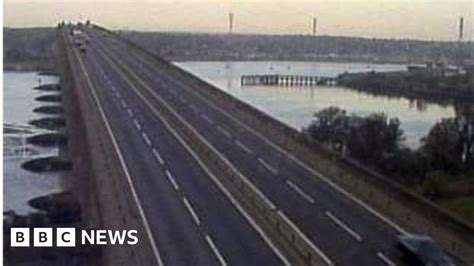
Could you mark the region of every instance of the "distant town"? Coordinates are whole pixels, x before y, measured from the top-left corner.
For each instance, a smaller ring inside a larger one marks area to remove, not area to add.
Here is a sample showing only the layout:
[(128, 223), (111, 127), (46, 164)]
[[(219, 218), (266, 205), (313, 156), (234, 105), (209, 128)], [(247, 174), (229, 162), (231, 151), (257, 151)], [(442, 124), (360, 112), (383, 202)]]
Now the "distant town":
[[(347, 62), (422, 64), (429, 62), (443, 62), (448, 65), (471, 67), (474, 63), (474, 43), (470, 41), (452, 42), (387, 39), (374, 39), (331, 36), (291, 35), (224, 34), (171, 32), (153, 32), (121, 31), (120, 34), (164, 58), (171, 61), (258, 61), (267, 60), (290, 61), (314, 61)], [(55, 36), (54, 28), (40, 28), (20, 29), (4, 28), (4, 56), (6, 69), (27, 69), (50, 68), (51, 64), (50, 47), (51, 41)]]

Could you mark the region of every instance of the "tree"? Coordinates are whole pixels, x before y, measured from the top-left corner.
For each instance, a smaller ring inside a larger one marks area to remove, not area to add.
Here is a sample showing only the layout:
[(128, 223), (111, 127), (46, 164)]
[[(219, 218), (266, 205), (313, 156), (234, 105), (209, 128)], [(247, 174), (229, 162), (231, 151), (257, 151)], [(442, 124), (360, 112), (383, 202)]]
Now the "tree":
[(333, 148), (340, 151), (345, 145), (346, 139), (349, 129), (349, 117), (345, 111), (337, 107), (329, 107), (319, 111), (314, 114), (315, 119), (308, 128), (304, 129), (306, 133), (316, 140), (329, 143)]
[[(423, 140), (422, 150), (429, 159), (431, 169), (436, 170), (441, 170), (455, 174), (462, 170), (465, 166), (466, 149), (465, 147), (466, 143), (464, 135), (464, 127), (457, 118), (449, 118), (448, 119), (444, 119), (434, 125), (428, 134)], [(471, 146), (466, 150), (472, 150)]]
[(400, 123), (398, 119), (394, 118), (389, 119), (382, 113), (369, 115), (368, 117), (362, 117), (352, 116), (350, 124), (350, 131), (347, 143), (347, 147), (351, 155), (360, 160), (374, 164), (375, 163), (388, 154), (396, 152), (400, 146), (399, 144), (403, 139), (403, 132), (400, 128)]

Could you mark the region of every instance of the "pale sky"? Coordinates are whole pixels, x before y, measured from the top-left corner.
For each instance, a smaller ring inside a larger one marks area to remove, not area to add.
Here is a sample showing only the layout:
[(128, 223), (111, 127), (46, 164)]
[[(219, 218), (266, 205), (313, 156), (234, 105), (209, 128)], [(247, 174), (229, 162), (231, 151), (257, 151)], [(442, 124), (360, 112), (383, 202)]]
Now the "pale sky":
[(166, 0), (78, 0), (74, 1), (62, 0), (4, 0), (4, 26), (13, 27), (52, 26), (60, 20), (70, 20), (74, 21), (87, 19), (111, 29), (126, 29), (158, 31), (226, 32), (228, 28), (228, 12), (234, 12), (234, 33), (293, 34), (310, 34), (312, 27), (312, 17), (318, 17), (318, 35), (339, 35), (384, 38), (411, 38), (429, 40), (457, 40), (459, 17), (463, 15), (465, 22), (465, 39), (474, 40), (474, 0), (436, 0), (432, 1), (420, 0), (316, 0), (310, 1), (292, 0), (256, 0), (252, 1), (242, 0), (182, 0), (178, 1)]

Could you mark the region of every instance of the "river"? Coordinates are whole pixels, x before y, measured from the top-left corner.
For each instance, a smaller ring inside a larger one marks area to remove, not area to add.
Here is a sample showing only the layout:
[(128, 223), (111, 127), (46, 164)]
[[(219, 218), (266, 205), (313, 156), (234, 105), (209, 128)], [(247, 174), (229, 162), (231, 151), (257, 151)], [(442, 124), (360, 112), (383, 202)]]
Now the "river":
[[(191, 72), (223, 90), (253, 105), (263, 111), (298, 129), (306, 126), (311, 122), (313, 113), (328, 106), (338, 106), (351, 112), (364, 115), (376, 112), (383, 112), (392, 117), (398, 117), (401, 121), (401, 125), (406, 135), (406, 144), (411, 147), (417, 147), (420, 140), (438, 120), (444, 117), (452, 117), (456, 114), (452, 105), (442, 106), (437, 104), (411, 101), (404, 98), (390, 98), (382, 96), (376, 96), (340, 87), (316, 87), (312, 88), (290, 87), (265, 87), (261, 86), (245, 87), (240, 86), (240, 76), (246, 74), (288, 74), (334, 76), (344, 72), (379, 71), (393, 71), (406, 69), (403, 65), (372, 65), (352, 63), (277, 62), (181, 62), (175, 64)], [(38, 85), (38, 78), (44, 84), (58, 82), (58, 78), (51, 76), (40, 76), (34, 72), (4, 72), (4, 145), (3, 149), (4, 159), (4, 210), (14, 210), (21, 215), (34, 210), (26, 204), (29, 199), (61, 190), (61, 186), (59, 174), (50, 173), (44, 174), (33, 173), (23, 170), (20, 165), (32, 157), (58, 153), (56, 148), (43, 149), (25, 143), (25, 138), (45, 131), (28, 125), (29, 120), (47, 116), (31, 112), (34, 108), (45, 104), (33, 100), (39, 95), (48, 93), (31, 89)]]
[(320, 86), (311, 88), (307, 87), (294, 87), (240, 86), (240, 78), (243, 75), (268, 74), (290, 74), (334, 77), (344, 72), (389, 71), (407, 70), (405, 65), (383, 64), (343, 63), (304, 62), (176, 62), (175, 64), (236, 97), (252, 105), (298, 130), (309, 125), (315, 112), (329, 106), (337, 106), (351, 113), (366, 115), (376, 112), (383, 112), (390, 117), (398, 117), (401, 122), (401, 127), (405, 133), (405, 145), (412, 148), (419, 147), (421, 138), (425, 136), (433, 125), (441, 119), (455, 116), (455, 111), (452, 105), (443, 106), (438, 104), (411, 100), (404, 98), (391, 98), (384, 96), (376, 96), (346, 88)]
[(44, 94), (51, 94), (51, 92), (42, 92), (31, 89), (39, 84), (39, 78), (43, 84), (58, 83), (58, 78), (53, 76), (40, 76), (35, 72), (3, 72), (4, 84), (3, 91), (4, 131), (3, 162), (4, 170), (3, 175), (4, 199), (3, 203), (4, 211), (14, 210), (18, 214), (26, 214), (35, 210), (28, 205), (27, 201), (33, 198), (55, 192), (61, 191), (60, 175), (56, 173), (32, 173), (21, 168), (21, 164), (29, 159), (41, 156), (58, 154), (58, 148), (42, 148), (32, 145), (26, 144), (26, 137), (47, 131), (27, 124), (31, 120), (48, 116), (31, 112), (33, 109), (46, 104), (34, 100), (35, 97)]

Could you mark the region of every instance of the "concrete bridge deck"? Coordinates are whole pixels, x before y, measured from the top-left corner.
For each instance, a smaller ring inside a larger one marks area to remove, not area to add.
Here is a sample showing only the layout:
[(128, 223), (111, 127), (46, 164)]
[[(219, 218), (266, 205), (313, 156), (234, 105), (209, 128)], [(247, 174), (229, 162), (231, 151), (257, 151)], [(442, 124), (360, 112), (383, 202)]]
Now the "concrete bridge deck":
[[(104, 30), (83, 27), (90, 40), (85, 53), (78, 50), (67, 36), (72, 61), (77, 67), (76, 74), (83, 77), (82, 90), (87, 90), (105, 125), (120, 163), (120, 171), (133, 191), (134, 203), (139, 205), (139, 213), (154, 254), (154, 264), (177, 265), (274, 265), (303, 262), (313, 265), (402, 265), (401, 255), (396, 246), (396, 237), (408, 231), (336, 185), (326, 176), (315, 170), (281, 147), (199, 92), (201, 89), (192, 78), (185, 75), (166, 62), (160, 61), (133, 45)], [(267, 217), (280, 217), (262, 223), (247, 205), (234, 197), (233, 187), (220, 181), (227, 174), (238, 179), (233, 186), (252, 191), (262, 202), (260, 215)], [(198, 154), (189, 139), (198, 141), (206, 147)], [(288, 243), (278, 243), (281, 236), (275, 235), (282, 230), (288, 233)], [(206, 161), (206, 156), (218, 156), (214, 164)], [(218, 171), (221, 164), (231, 171), (226, 173)], [(277, 233), (264, 228), (273, 223)], [(301, 254), (295, 260), (292, 248)]]

